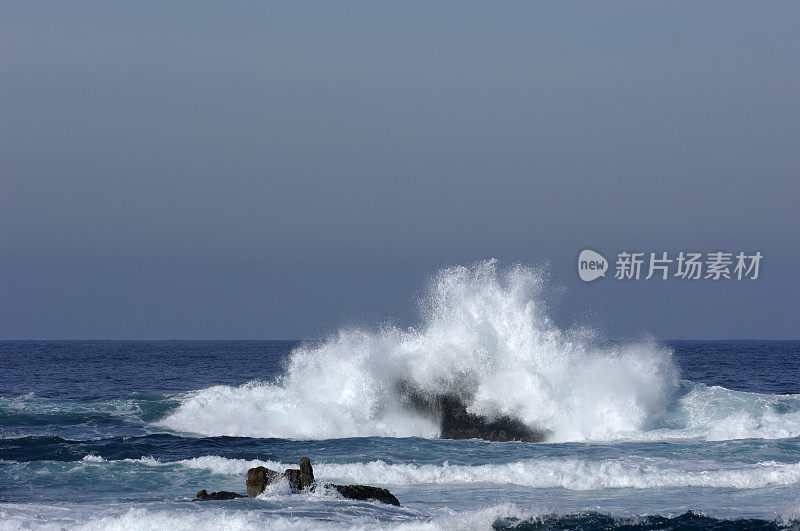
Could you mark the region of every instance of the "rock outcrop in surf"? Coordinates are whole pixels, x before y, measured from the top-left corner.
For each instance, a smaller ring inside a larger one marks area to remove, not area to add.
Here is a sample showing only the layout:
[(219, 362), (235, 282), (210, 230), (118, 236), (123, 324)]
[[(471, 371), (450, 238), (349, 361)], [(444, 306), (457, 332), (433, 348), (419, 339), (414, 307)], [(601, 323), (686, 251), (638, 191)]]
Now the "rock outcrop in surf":
[(468, 412), (464, 399), (454, 394), (431, 395), (422, 391), (409, 382), (405, 381), (398, 384), (398, 392), (406, 401), (408, 406), (420, 412), (425, 413), (436, 419), (440, 424), (440, 437), (444, 439), (482, 439), (495, 442), (519, 441), (526, 442), (541, 442), (545, 439), (547, 434), (546, 430), (533, 429), (518, 419), (505, 415), (489, 418)]
[(336, 491), (342, 496), (349, 499), (367, 501), (372, 500), (398, 506), (400, 505), (398, 499), (386, 489), (372, 486), (360, 485), (340, 485), (315, 481), (313, 470), (309, 458), (304, 457), (300, 460), (299, 469), (286, 469), (282, 474), (262, 466), (255, 467), (248, 470), (246, 484), (248, 497), (257, 497), (272, 483), (286, 477), (293, 492), (297, 492), (307, 489), (314, 493), (318, 489), (331, 489)]
[(246, 490), (249, 497), (256, 497), (264, 491), (269, 484), (278, 479), (280, 473), (262, 466), (259, 466), (248, 470), (246, 484)]

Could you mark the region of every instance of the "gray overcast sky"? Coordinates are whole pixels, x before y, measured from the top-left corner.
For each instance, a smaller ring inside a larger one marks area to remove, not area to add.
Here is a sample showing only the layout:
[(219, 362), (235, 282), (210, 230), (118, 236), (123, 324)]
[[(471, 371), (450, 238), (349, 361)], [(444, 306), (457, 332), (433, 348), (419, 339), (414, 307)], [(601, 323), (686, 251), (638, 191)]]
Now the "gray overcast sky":
[[(800, 185), (800, 5), (796, 2), (369, 2), (1, 2), (0, 7), (0, 338), (316, 338), (343, 325), (371, 325), (389, 318), (402, 325), (415, 322), (414, 301), (430, 275), (442, 266), (496, 257), (504, 264), (549, 262), (555, 286), (565, 288), (554, 316), (563, 327), (585, 322), (616, 338), (652, 334), (661, 338), (798, 338)], [(576, 276), (576, 254), (587, 246), (613, 258), (618, 251), (760, 250), (765, 256), (759, 281), (623, 282), (608, 278), (584, 285)]]

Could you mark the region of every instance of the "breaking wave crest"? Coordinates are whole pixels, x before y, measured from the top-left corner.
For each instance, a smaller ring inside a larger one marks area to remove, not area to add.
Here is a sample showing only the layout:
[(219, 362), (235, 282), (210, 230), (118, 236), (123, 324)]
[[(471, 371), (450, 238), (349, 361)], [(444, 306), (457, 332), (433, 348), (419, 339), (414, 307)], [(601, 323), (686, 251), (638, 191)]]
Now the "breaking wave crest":
[[(546, 274), (523, 265), (500, 271), (493, 259), (470, 267), (458, 266), (442, 270), (433, 280), (423, 301), (421, 325), (406, 330), (387, 325), (376, 331), (342, 330), (321, 343), (303, 346), (292, 351), (285, 374), (273, 382), (252, 382), (238, 387), (216, 386), (184, 395), (178, 408), (158, 423), (168, 429), (211, 436), (237, 436), (318, 439), (367, 436), (416, 436), (429, 438), (439, 436), (439, 420), (410, 406), (402, 390), (409, 387), (431, 396), (454, 395), (464, 402), (468, 412), (490, 418), (511, 417), (547, 434), (550, 441), (571, 441), (687, 437), (724, 438), (793, 436), (800, 434), (800, 401), (795, 397), (777, 397), (702, 386), (687, 389), (681, 381), (669, 350), (654, 343), (633, 343), (611, 347), (597, 346), (587, 332), (559, 330), (547, 316), (543, 299)], [(780, 400), (793, 402), (780, 407)]]
[[(315, 463), (314, 470), (318, 479), (331, 482), (399, 486), (434, 484), (457, 485), (480, 483), (523, 486), (533, 488), (560, 488), (579, 491), (621, 488), (643, 489), (660, 488), (698, 487), (742, 489), (757, 489), (769, 486), (792, 485), (800, 483), (800, 463), (782, 463), (770, 460), (751, 463), (721, 463), (710, 460), (681, 460), (661, 458), (622, 457), (606, 459), (566, 458), (523, 459), (499, 464), (470, 465), (390, 463), (380, 460), (361, 463)], [(275, 470), (291, 469), (292, 464), (273, 461), (236, 459), (210, 455), (170, 462), (162, 462), (151, 457), (111, 461), (89, 454), (78, 464), (125, 464), (133, 466), (177, 466), (188, 469), (209, 471), (215, 474), (243, 477), (251, 467), (262, 466)]]

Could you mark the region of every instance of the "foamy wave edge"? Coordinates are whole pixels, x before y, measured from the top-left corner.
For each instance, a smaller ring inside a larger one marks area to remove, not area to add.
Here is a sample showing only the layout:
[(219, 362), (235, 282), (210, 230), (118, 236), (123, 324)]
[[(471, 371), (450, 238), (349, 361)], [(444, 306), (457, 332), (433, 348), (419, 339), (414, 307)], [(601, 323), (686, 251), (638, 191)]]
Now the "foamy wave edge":
[[(594, 461), (584, 459), (567, 458), (563, 459), (536, 459), (520, 460), (507, 463), (470, 466), (445, 464), (440, 465), (399, 463), (394, 465), (381, 460), (364, 463), (314, 463), (315, 473), (319, 480), (335, 482), (403, 486), (427, 484), (463, 484), (480, 483), (512, 485), (534, 488), (562, 488), (570, 490), (596, 490), (614, 488), (631, 488), (636, 489), (692, 487), (755, 489), (776, 485), (791, 485), (800, 483), (800, 463), (781, 463), (773, 461), (764, 461), (751, 464), (732, 464), (725, 467), (710, 461), (685, 461), (686, 468), (676, 468), (677, 461), (660, 458), (620, 458)], [(127, 462), (149, 466), (173, 466), (210, 471), (215, 474), (244, 476), (249, 468), (263, 466), (275, 470), (291, 468), (293, 464), (270, 461), (234, 459), (217, 456), (205, 456), (171, 462), (162, 462), (150, 457), (109, 462), (92, 454), (83, 459), (88, 464)]]

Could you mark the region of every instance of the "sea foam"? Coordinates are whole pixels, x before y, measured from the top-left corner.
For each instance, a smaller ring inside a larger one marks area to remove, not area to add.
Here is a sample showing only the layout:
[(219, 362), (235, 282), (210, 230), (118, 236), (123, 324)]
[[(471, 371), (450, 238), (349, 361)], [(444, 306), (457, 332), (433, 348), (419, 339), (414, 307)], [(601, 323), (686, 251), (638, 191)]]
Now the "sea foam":
[[(755, 489), (773, 485), (790, 485), (800, 483), (800, 463), (780, 463), (773, 461), (762, 461), (754, 463), (719, 463), (707, 460), (682, 460), (663, 458), (626, 457), (609, 459), (562, 458), (526, 459), (506, 463), (467, 466), (400, 463), (388, 463), (380, 460), (363, 463), (316, 463), (314, 469), (317, 477), (325, 481), (402, 486), (429, 484), (461, 484), (480, 483), (523, 486), (534, 488), (561, 488), (578, 491), (617, 488), (647, 489), (652, 488), (697, 487)], [(187, 468), (206, 470), (219, 474), (241, 476), (250, 468), (258, 466), (281, 470), (290, 465), (268, 461), (230, 459), (217, 456), (205, 456), (171, 463)]]

